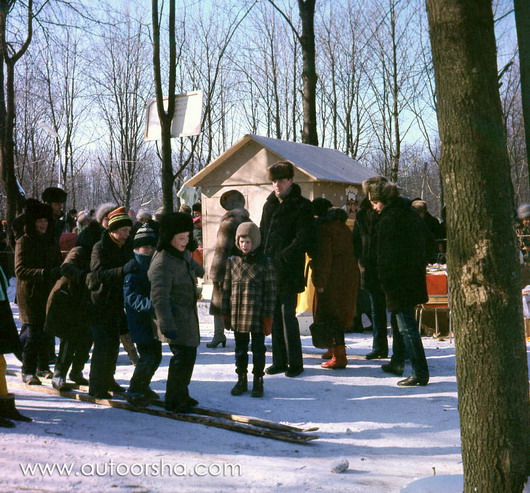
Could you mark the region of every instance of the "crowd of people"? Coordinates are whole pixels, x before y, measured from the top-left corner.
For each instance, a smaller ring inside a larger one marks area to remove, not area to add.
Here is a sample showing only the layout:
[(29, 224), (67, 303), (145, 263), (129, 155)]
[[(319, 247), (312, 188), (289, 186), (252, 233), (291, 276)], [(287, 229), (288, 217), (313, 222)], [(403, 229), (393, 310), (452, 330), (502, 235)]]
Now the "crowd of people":
[[(214, 321), (214, 338), (206, 345), (210, 348), (226, 345), (225, 329), (234, 331), (236, 382), (230, 393), (240, 395), (248, 391), (249, 348), (252, 354), (253, 372), (252, 397), (264, 396), (264, 375), (284, 374), (293, 379), (304, 372), (300, 332), (296, 311), (298, 297), (306, 288), (308, 264), (314, 289), (313, 312), (315, 324), (333, 332), (321, 367), (334, 370), (348, 365), (344, 334), (358, 324), (362, 310), (370, 314), (373, 330), (373, 348), (367, 359), (388, 358), (387, 309), (394, 329), (392, 358), (381, 370), (403, 376), (406, 360), (410, 358), (412, 373), (397, 384), (401, 386), (428, 385), (429, 372), (414, 310), (427, 300), (425, 265), (437, 254), (423, 204), (400, 197), (398, 187), (379, 176), (363, 182), (364, 201), (351, 200), (344, 208), (335, 207), (324, 197), (309, 201), (294, 180), (294, 167), (289, 161), (280, 161), (267, 168), (272, 189), (264, 204), (259, 226), (252, 221), (241, 192), (230, 189), (219, 198), (225, 212), (220, 221), (208, 278), (213, 282), (210, 312)], [(22, 380), (29, 385), (41, 385), (41, 378), (51, 378), (54, 389), (67, 389), (69, 380), (88, 387), (90, 396), (109, 399), (115, 392), (123, 393), (132, 404), (142, 406), (160, 397), (149, 385), (162, 360), (162, 343), (167, 342), (171, 351), (164, 404), (168, 411), (187, 412), (199, 402), (188, 394), (200, 340), (197, 279), (204, 276), (202, 264), (202, 219), (200, 203), (178, 212), (157, 211), (156, 217), (141, 209), (136, 216), (114, 203), (101, 204), (95, 211), (71, 211), (63, 218), (66, 191), (54, 187), (45, 190), (40, 201), (28, 199), (23, 213), (14, 221), (10, 236), (15, 250), (16, 299), (22, 330), (18, 335), (7, 300), (7, 279), (0, 270), (0, 308), (10, 321), (2, 331), (1, 354), (13, 352), (22, 360)], [(5, 358), (0, 357), (0, 426), (10, 426), (10, 419), (28, 419), (20, 416), (5, 385)], [(121, 340), (135, 366), (127, 391), (113, 379)], [(75, 235), (75, 245), (61, 255), (61, 239), (66, 233)], [(272, 364), (266, 368), (266, 336), (272, 336)], [(91, 353), (88, 380), (82, 373)], [(60, 339), (59, 354), (55, 357), (55, 336)]]

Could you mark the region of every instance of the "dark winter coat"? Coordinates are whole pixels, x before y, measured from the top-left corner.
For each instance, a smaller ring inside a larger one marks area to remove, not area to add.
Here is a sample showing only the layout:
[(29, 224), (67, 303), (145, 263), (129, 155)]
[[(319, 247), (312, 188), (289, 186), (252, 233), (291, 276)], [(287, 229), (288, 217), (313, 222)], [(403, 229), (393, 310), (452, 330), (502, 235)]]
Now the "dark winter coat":
[(164, 334), (169, 331), (176, 331), (177, 335), (176, 339), (171, 339), (170, 343), (186, 346), (197, 347), (200, 341), (199, 324), (197, 309), (196, 275), (190, 252), (187, 250), (179, 252), (163, 250), (154, 254), (148, 273), (148, 277), (151, 284), (151, 297), (156, 315), (156, 322), (161, 333)]
[(84, 337), (90, 337), (89, 318), (89, 293), (86, 283), (86, 277), (90, 269), (90, 253), (83, 247), (77, 245), (68, 254), (61, 267), (61, 277), (55, 284), (50, 293), (47, 304), (47, 313), (45, 327), (45, 331), (60, 338), (74, 341)]
[(112, 323), (119, 320), (121, 333), (126, 332), (126, 323), (124, 310), (123, 287), (123, 266), (133, 257), (132, 240), (130, 236), (124, 246), (119, 246), (110, 238), (109, 231), (105, 230), (100, 241), (94, 245), (91, 256), (91, 271), (87, 277), (87, 285), (90, 291), (90, 297), (93, 313), (93, 320), (99, 323)]
[(411, 307), (426, 302), (428, 298), (426, 284), (426, 270), (428, 251), (428, 243), (430, 235), (423, 221), (411, 206), (408, 200), (398, 197), (385, 206), (380, 215), (377, 238), (378, 242), (377, 259), (378, 273), (381, 287), (385, 295), (389, 311), (396, 311), (406, 307)]
[(124, 281), (124, 292), (125, 308), (129, 332), (134, 343), (139, 344), (147, 345), (158, 339), (154, 317), (155, 312), (150, 295), (151, 287), (148, 276), (148, 271), (152, 256), (135, 253), (135, 258), (138, 263), (138, 270), (126, 275)]
[(0, 354), (20, 353), (22, 348), (20, 342), (17, 329), (12, 314), (8, 297), (8, 282), (0, 266)]
[(79, 234), (77, 240), (76, 245), (85, 247), (84, 248), (91, 254), (94, 245), (101, 239), (104, 229), (98, 221), (92, 220)]
[(50, 234), (39, 235), (35, 233), (30, 235), (26, 233), (16, 241), (15, 256), (15, 274), (17, 278), (16, 298), (19, 309), (19, 318), (22, 323), (43, 325), (45, 321), (48, 296), (55, 282), (60, 276), (59, 268), (63, 260), (59, 247)]
[[(315, 314), (315, 322), (328, 322), (332, 320), (338, 324), (338, 328), (345, 331), (351, 329), (355, 315), (357, 294), (360, 280), (359, 267), (353, 252), (353, 244), (351, 231), (346, 224), (338, 219), (335, 210), (330, 210), (318, 227), (318, 242), (317, 253), (311, 261), (312, 275), (312, 280), (315, 287), (317, 300)], [(324, 292), (317, 292), (322, 288)]]
[(210, 315), (220, 315), (222, 304), (222, 284), (224, 280), (228, 259), (231, 256), (241, 255), (235, 244), (235, 235), (238, 227), (241, 223), (250, 221), (249, 212), (243, 208), (237, 208), (226, 212), (221, 219), (217, 234), (215, 247), (209, 274), (210, 278), (214, 284), (210, 308)]
[(269, 195), (264, 206), (260, 226), (261, 236), (265, 254), (272, 259), (276, 270), (279, 292), (302, 292), (305, 288), (305, 253), (309, 250), (314, 239), (314, 229), (311, 202), (302, 196), (300, 186), (294, 182), (287, 196), (281, 203), (274, 192)]
[(231, 329), (237, 332), (248, 332), (261, 333), (263, 329), (263, 318), (273, 318), (276, 299), (276, 281), (274, 267), (271, 260), (259, 250), (239, 257), (233, 256), (229, 258), (223, 286), (223, 297), (222, 314), (230, 319)]
[(361, 287), (370, 291), (377, 291), (380, 289), (377, 265), (377, 225), (380, 219), (379, 214), (373, 210), (368, 199), (365, 199), (361, 204), (361, 209), (358, 211), (353, 229), (353, 235), (354, 253), (358, 260), (361, 271)]

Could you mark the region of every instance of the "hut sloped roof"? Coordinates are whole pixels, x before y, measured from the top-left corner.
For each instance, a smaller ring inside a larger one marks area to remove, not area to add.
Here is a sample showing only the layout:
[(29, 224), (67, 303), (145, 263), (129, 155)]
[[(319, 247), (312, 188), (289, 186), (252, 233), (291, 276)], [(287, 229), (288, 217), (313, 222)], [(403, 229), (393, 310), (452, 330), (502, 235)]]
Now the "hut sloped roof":
[(361, 165), (356, 160), (337, 150), (277, 139), (248, 134), (185, 183), (189, 186), (196, 186), (208, 174), (219, 166), (248, 142), (252, 140), (277, 155), (282, 159), (291, 161), (298, 169), (316, 180), (345, 183), (359, 183), (378, 174)]

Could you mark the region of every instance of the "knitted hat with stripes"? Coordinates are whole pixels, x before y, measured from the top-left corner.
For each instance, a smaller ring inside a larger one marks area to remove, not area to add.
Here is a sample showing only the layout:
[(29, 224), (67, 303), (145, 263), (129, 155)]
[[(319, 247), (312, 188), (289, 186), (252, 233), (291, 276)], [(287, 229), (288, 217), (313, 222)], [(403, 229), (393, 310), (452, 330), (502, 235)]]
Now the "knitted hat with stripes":
[(107, 216), (109, 220), (108, 224), (108, 228), (111, 232), (123, 227), (127, 226), (132, 227), (133, 224), (125, 209), (126, 208), (122, 206), (117, 208), (110, 212)]
[(133, 244), (133, 248), (137, 249), (143, 246), (149, 245), (155, 247), (156, 247), (157, 243), (157, 236), (154, 231), (150, 226), (147, 224), (139, 228), (134, 238)]

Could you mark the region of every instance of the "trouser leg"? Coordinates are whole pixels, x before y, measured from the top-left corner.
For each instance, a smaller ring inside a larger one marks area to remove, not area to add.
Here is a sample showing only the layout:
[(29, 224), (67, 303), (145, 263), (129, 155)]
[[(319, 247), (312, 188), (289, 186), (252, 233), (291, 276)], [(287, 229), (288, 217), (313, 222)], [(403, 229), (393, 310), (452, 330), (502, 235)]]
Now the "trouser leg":
[(281, 295), (281, 313), (283, 320), (283, 332), (286, 350), (288, 366), (294, 368), (303, 368), (302, 348), (300, 336), (299, 324), (296, 315), (297, 293), (294, 292)]
[(396, 312), (396, 318), (399, 330), (402, 336), (406, 351), (411, 361), (412, 371), (412, 375), (419, 379), (428, 381), (429, 377), (429, 372), (426, 358), (417, 322), (414, 313), (414, 307), (406, 307)]
[(234, 333), (235, 341), (235, 357), (236, 373), (239, 375), (247, 374), (248, 370), (248, 348), (250, 337), (250, 333), (236, 332)]
[(105, 392), (109, 390), (113, 381), (116, 367), (116, 362), (119, 352), (120, 341), (118, 324), (94, 324), (92, 327), (94, 342), (94, 347), (92, 357), (89, 381), (90, 389), (90, 393)]
[(261, 332), (253, 332), (251, 335), (251, 345), (253, 365), (253, 372), (254, 377), (262, 377), (264, 374), (266, 356), (265, 335)]
[(40, 324), (26, 324), (25, 335), (26, 333), (25, 344), (23, 350), (23, 354), (22, 373), (34, 375), (36, 373), (38, 360), (47, 358), (47, 350), (46, 346), (42, 344), (43, 326)]
[(369, 291), (372, 313), (373, 342), (372, 351), (388, 354), (387, 325), (386, 300), (384, 293), (380, 290), (374, 289)]
[(160, 341), (153, 341), (152, 343), (146, 344), (137, 344), (139, 359), (130, 382), (129, 392), (134, 392), (145, 393), (149, 385), (154, 374), (158, 368), (162, 358)]
[(188, 386), (190, 382), (196, 358), (196, 348), (182, 345), (170, 344), (170, 348), (173, 354), (169, 364), (168, 377), (166, 386), (165, 407), (169, 410), (181, 407), (186, 406), (187, 400), (189, 396)]

